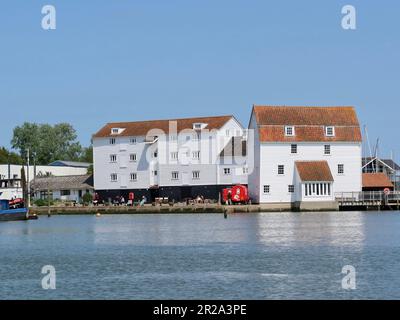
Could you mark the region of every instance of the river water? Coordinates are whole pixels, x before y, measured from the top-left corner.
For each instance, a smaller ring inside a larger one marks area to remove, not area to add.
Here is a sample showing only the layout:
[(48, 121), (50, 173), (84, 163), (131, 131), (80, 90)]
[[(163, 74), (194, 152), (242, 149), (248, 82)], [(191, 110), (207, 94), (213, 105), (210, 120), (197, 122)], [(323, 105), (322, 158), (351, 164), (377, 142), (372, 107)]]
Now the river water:
[[(38, 221), (0, 223), (0, 299), (365, 299), (400, 299), (400, 212), (327, 212), (321, 213), (271, 213), (230, 215), (226, 220), (222, 214), (179, 214), (79, 216), (65, 216), (41, 217)], [(54, 266), (56, 274), (56, 290), (43, 290), (41, 268), (46, 265)], [(343, 289), (342, 284), (342, 268), (347, 265), (355, 267), (355, 276), (352, 280), (357, 289)]]

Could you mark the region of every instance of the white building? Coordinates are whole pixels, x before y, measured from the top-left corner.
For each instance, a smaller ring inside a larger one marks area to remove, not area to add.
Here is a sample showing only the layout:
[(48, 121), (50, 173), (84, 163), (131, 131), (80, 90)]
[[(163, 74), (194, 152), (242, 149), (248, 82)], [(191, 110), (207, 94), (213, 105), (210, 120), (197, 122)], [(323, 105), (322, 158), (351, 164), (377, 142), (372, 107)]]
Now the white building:
[(362, 138), (359, 124), (354, 107), (284, 107), (254, 106), (252, 112), (249, 124), (249, 131), (254, 131), (254, 140), (250, 141), (248, 148), (254, 150), (248, 154), (254, 158), (249, 162), (255, 164), (249, 170), (248, 182), (250, 195), (254, 203), (277, 204), (288, 204), (292, 207), (301, 209), (314, 208), (336, 208), (335, 193), (344, 192), (358, 192), (362, 190), (361, 159), (361, 148)]
[(247, 183), (246, 157), (238, 158), (235, 162), (227, 161), (221, 151), (231, 142), (233, 137), (243, 138), (244, 130), (240, 123), (232, 116), (209, 117), (117, 123), (109, 123), (93, 136), (94, 164), (94, 186), (101, 199), (113, 199), (117, 196), (128, 197), (129, 193), (134, 192), (136, 200), (145, 195), (150, 201), (157, 197), (167, 197), (171, 199), (180, 200), (200, 195), (210, 199), (218, 199), (221, 189), (238, 182)]
[(85, 163), (78, 167), (78, 163), (74, 163), (74, 166), (68, 166), (64, 163), (62, 166), (59, 162), (57, 165), (37, 166), (29, 166), (29, 170), (27, 165), (0, 164), (0, 199), (9, 199), (17, 197), (17, 198), (22, 197), (21, 176), (21, 169), (24, 168), (25, 172), (25, 178), (31, 183), (35, 177), (52, 176), (64, 176), (87, 175), (87, 167)]
[(60, 176), (40, 177), (33, 180), (31, 187), (34, 194), (34, 199), (42, 199), (47, 200), (49, 195), (52, 200), (57, 200), (70, 202), (74, 202), (78, 203), (82, 201), (83, 197), (86, 193), (93, 194), (93, 175), (78, 175), (76, 176)]

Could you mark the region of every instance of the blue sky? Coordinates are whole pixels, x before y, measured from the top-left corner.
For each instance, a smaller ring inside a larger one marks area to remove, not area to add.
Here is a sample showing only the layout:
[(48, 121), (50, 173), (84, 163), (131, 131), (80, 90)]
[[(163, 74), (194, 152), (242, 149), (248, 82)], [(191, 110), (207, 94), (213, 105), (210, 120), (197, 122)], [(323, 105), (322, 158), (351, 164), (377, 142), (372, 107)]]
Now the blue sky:
[[(371, 141), (380, 136), (382, 155), (389, 155), (391, 149), (400, 159), (400, 149), (398, 136), (400, 97), (399, 83), (400, 69), (400, 3), (396, 1), (334, 1), (306, 0), (302, 1), (232, 0), (126, 0), (90, 1), (66, 0), (60, 1), (9, 0), (1, 2), (0, 19), (1, 58), (0, 63), (0, 145), (9, 146), (13, 128), (25, 121), (53, 123), (70, 122), (77, 129), (81, 143), (88, 146), (92, 134), (106, 122), (228, 114), (234, 114), (243, 124), (247, 125), (252, 104), (293, 105), (356, 105), (362, 125), (367, 124)], [(357, 31), (346, 31), (341, 28), (341, 8), (348, 3), (357, 8)], [(45, 31), (41, 28), (41, 7), (47, 4), (55, 5), (57, 12), (57, 30)]]

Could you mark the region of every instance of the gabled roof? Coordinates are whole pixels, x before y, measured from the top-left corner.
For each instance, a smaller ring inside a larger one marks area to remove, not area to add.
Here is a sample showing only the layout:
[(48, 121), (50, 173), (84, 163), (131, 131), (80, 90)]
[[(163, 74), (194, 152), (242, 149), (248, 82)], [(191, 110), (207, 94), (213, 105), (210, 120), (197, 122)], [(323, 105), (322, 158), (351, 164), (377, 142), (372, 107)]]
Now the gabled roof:
[(362, 184), (363, 188), (392, 188), (394, 187), (392, 183), (386, 174), (382, 173), (363, 173), (362, 176)]
[[(158, 129), (166, 133), (168, 133), (170, 129), (170, 122), (176, 122), (178, 134), (181, 130), (189, 129), (193, 129), (193, 124), (198, 123), (204, 123), (208, 125), (204, 128), (208, 130), (221, 129), (231, 118), (236, 119), (231, 115), (226, 115), (224, 116), (202, 117), (174, 119), (128, 122), (124, 122), (108, 123), (93, 136), (94, 138), (128, 136), (146, 136), (150, 130)], [(122, 133), (115, 135), (111, 134), (111, 128), (121, 128), (125, 129)]]
[(393, 170), (397, 170), (396, 171), (400, 170), (400, 166), (397, 163), (390, 159), (382, 159), (375, 157), (366, 157), (362, 159), (363, 168), (369, 165), (373, 162), (375, 161), (379, 162), (383, 165), (388, 167)]
[(32, 189), (36, 191), (46, 190), (50, 189), (51, 190), (61, 190), (84, 189), (93, 189), (93, 175), (76, 175), (74, 176), (52, 176), (39, 178), (35, 178), (32, 182)]
[(296, 161), (295, 164), (301, 181), (306, 182), (330, 182), (334, 181), (334, 180), (332, 175), (327, 161)]
[[(291, 106), (253, 106), (253, 111), (257, 123), (261, 142), (291, 142), (302, 141), (313, 142), (328, 141), (347, 142), (361, 142), (362, 138), (361, 131), (354, 107), (313, 107)], [(325, 134), (325, 126), (335, 126), (335, 136), (329, 138)], [(284, 126), (293, 126), (295, 129), (295, 136), (291, 137), (285, 135)]]
[(231, 157), (246, 156), (247, 152), (247, 141), (245, 140), (241, 137), (232, 137), (224, 148), (220, 153), (220, 157)]

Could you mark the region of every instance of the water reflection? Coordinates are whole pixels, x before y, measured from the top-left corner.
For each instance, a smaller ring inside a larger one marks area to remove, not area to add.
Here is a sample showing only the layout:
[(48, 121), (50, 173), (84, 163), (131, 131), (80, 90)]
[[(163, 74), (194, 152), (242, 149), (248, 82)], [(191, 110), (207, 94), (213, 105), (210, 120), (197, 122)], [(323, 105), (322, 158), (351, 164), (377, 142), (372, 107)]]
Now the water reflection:
[(258, 241), (267, 246), (293, 246), (316, 245), (347, 246), (362, 247), (365, 239), (364, 228), (364, 218), (362, 212), (354, 212), (350, 213), (342, 212), (324, 212), (322, 213), (265, 213), (257, 216), (257, 231)]

